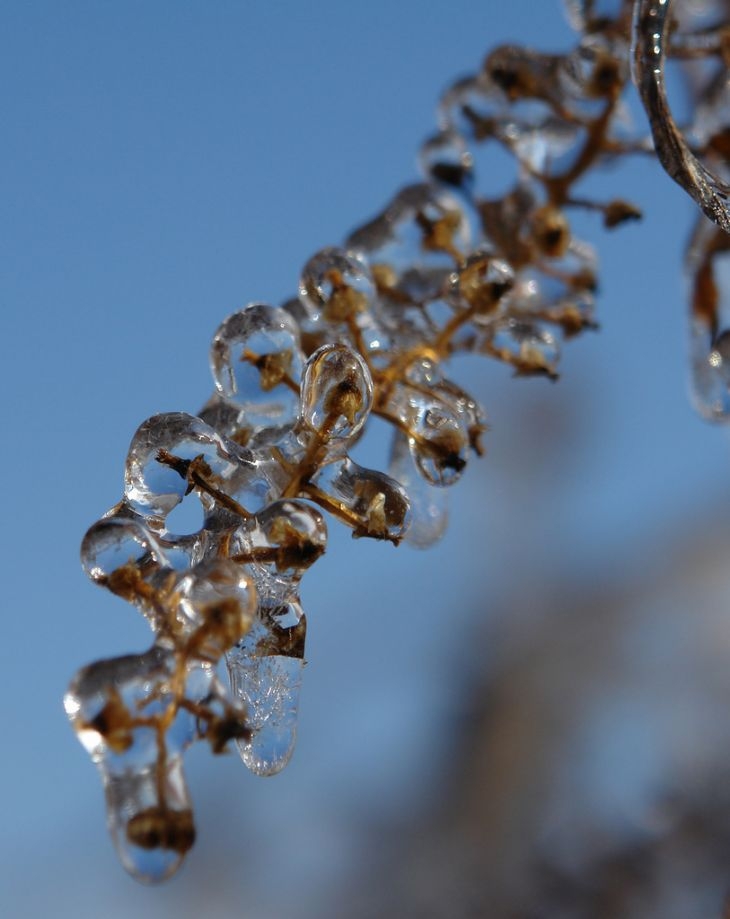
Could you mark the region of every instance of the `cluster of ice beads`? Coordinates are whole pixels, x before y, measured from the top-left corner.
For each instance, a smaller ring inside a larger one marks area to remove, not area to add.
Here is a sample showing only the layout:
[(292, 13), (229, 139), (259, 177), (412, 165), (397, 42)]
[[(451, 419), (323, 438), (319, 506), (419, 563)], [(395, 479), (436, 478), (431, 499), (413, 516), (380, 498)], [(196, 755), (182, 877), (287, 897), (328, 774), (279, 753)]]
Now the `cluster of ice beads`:
[[(418, 155), (423, 181), (403, 187), (377, 216), (350, 233), (342, 245), (321, 249), (303, 267), (296, 295), (279, 307), (254, 303), (226, 318), (214, 336), (210, 358), (215, 390), (197, 417), (179, 412), (150, 417), (134, 435), (126, 462), (123, 498), (85, 534), (81, 558), (88, 577), (137, 606), (154, 631), (152, 647), (142, 654), (97, 662), (74, 677), (65, 704), (74, 728), (103, 776), (111, 834), (126, 868), (142, 880), (159, 880), (173, 873), (194, 841), (194, 823), (182, 768), (182, 753), (195, 740), (207, 741), (216, 754), (235, 741), (247, 767), (261, 776), (276, 773), (288, 762), (294, 746), (306, 634), (300, 579), (327, 546), (326, 514), (349, 527), (355, 536), (428, 546), (438, 540), (446, 525), (446, 488), (461, 478), (471, 452), (481, 453), (485, 419), (478, 402), (444, 374), (448, 361), (457, 351), (483, 354), (510, 366), (515, 374), (557, 378), (562, 340), (593, 327), (596, 258), (591, 247), (573, 236), (568, 215), (575, 208), (597, 212), (609, 228), (640, 216), (635, 206), (621, 199), (594, 202), (576, 189), (593, 168), (648, 147), (645, 138), (631, 136), (620, 101), (629, 73), (632, 2), (568, 0), (568, 16), (581, 35), (566, 54), (543, 54), (512, 45), (492, 50), (479, 72), (448, 87), (438, 107), (438, 131), (424, 142)], [(711, 415), (726, 409), (724, 319), (702, 307), (696, 309), (699, 346), (715, 355), (702, 385), (711, 391)], [(392, 426), (388, 472), (360, 467), (351, 454), (372, 415)], [(724, 247), (705, 232), (694, 247), (699, 302), (713, 259)], [(509, 152), (515, 167), (506, 193), (491, 187), (490, 153), (498, 147)], [(176, 524), (183, 501), (196, 507), (202, 524), (193, 527)], [(218, 669), (225, 660), (230, 686), (225, 688)]]

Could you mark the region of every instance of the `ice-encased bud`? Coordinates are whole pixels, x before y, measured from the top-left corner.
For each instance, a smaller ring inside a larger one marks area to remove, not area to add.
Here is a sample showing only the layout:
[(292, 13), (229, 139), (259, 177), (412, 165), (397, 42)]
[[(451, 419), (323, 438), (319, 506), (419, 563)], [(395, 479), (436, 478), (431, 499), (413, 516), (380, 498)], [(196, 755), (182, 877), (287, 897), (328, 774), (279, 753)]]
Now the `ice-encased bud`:
[(234, 697), (247, 710), (247, 723), (251, 731), (251, 738), (237, 740), (241, 756), (246, 766), (254, 773), (262, 776), (275, 775), (288, 763), (295, 747), (306, 630), (306, 619), (297, 599), (282, 603), (262, 601), (258, 615), (249, 632), (240, 643), (226, 654), (226, 658)]
[(410, 399), (410, 409), (408, 413), (409, 443), (414, 460), (418, 469), (430, 484), (442, 486), (451, 485), (461, 476), (466, 464), (466, 453), (470, 440), (465, 434), (463, 423), (453, 410), (440, 399), (425, 399)]
[(309, 259), (303, 268), (299, 288), (300, 299), (311, 316), (322, 316), (327, 323), (347, 322), (370, 309), (375, 297), (375, 289), (369, 266), (364, 259), (339, 247), (328, 247), (318, 252)]
[(370, 372), (362, 357), (354, 350), (342, 344), (324, 345), (309, 358), (305, 367), (302, 385), (301, 416), (307, 426), (317, 432), (326, 440), (346, 441), (355, 437), (361, 430), (372, 407), (373, 395), (373, 384)]
[(509, 313), (528, 322), (542, 320), (559, 327), (567, 338), (589, 329), (596, 329), (595, 312), (595, 274), (586, 274), (584, 278), (561, 271), (559, 263), (555, 270), (527, 267), (519, 272), (513, 289), (505, 302)]
[(214, 663), (246, 634), (252, 623), (257, 606), (257, 597), (252, 578), (241, 565), (226, 559), (217, 558), (200, 563), (184, 575), (177, 585), (176, 592), (179, 598), (177, 618), (185, 637), (184, 649), (189, 656)]
[(138, 608), (156, 632), (163, 626), (167, 618), (167, 611), (160, 605), (159, 598), (173, 574), (176, 553), (173, 546), (154, 536), (141, 519), (131, 514), (123, 501), (106, 517), (96, 522), (85, 534), (81, 547), (82, 567), (89, 578)]
[(469, 140), (483, 141), (489, 125), (494, 125), (496, 118), (503, 113), (506, 102), (506, 97), (502, 90), (485, 78), (484, 73), (460, 78), (447, 88), (440, 99), (438, 107), (438, 123), (442, 130), (451, 131)]
[(84, 536), (81, 546), (81, 559), (83, 570), (91, 580), (129, 599), (128, 593), (125, 589), (125, 572), (133, 577), (132, 571), (136, 570), (141, 578), (170, 566), (157, 538), (135, 517), (111, 516), (101, 519), (92, 525)]
[(125, 469), (125, 493), (127, 501), (139, 514), (164, 522), (165, 517), (195, 488), (206, 510), (214, 504), (216, 492), (224, 502), (226, 496), (253, 510), (257, 509), (265, 499), (270, 486), (253, 455), (221, 435), (198, 418), (182, 412), (156, 415), (144, 422), (132, 438)]
[(449, 276), (448, 301), (457, 308), (473, 310), (473, 321), (491, 321), (503, 298), (513, 288), (515, 276), (514, 268), (504, 259), (498, 256), (490, 246), (482, 246), (467, 257), (462, 265)]
[(228, 317), (220, 326), (213, 339), (210, 355), (212, 373), (218, 392), (244, 409), (244, 419), (247, 426), (252, 429), (291, 425), (296, 415), (298, 404), (298, 390), (303, 360), (297, 325), (289, 313), (279, 308), (258, 303), (252, 304)]
[[(485, 71), (480, 75), (459, 80), (448, 89), (440, 103), (439, 116), (442, 127), (466, 138), (470, 147), (470, 158), (476, 160), (475, 169), (479, 178), (489, 175), (490, 160), (481, 161), (478, 147), (486, 141), (495, 141), (515, 154), (520, 163), (535, 174), (556, 170), (561, 157), (578, 143), (580, 125), (559, 116), (547, 85), (530, 73), (532, 69), (553, 69), (560, 58), (536, 55), (532, 52), (516, 53), (522, 49), (500, 48), (499, 53), (489, 65), (494, 67), (494, 77)], [(516, 70), (514, 76), (509, 69), (513, 64)]]
[(553, 379), (557, 377), (557, 368), (560, 356), (560, 344), (554, 333), (540, 323), (516, 318), (508, 318), (498, 321), (482, 344), (482, 350), (514, 366), (516, 375), (545, 375)]
[(157, 726), (166, 715), (171, 700), (170, 686), (175, 670), (175, 656), (162, 648), (154, 647), (144, 654), (101, 661), (82, 669), (72, 682), (64, 701), (67, 714), (82, 743), (101, 772), (106, 797), (108, 828), (124, 868), (138, 880), (151, 882), (164, 880), (176, 871), (193, 842), (195, 835), (191, 806), (182, 768), (181, 752), (195, 736), (195, 718), (180, 708), (162, 742)]
[(521, 46), (508, 44), (495, 48), (488, 53), (483, 64), (483, 73), (489, 82), (499, 87), (511, 102), (523, 99), (551, 99), (555, 91), (555, 75), (561, 56), (542, 53)]
[(495, 133), (514, 153), (521, 164), (532, 173), (545, 176), (556, 177), (566, 172), (573, 165), (588, 139), (587, 128), (553, 114), (552, 108), (541, 100), (530, 99), (529, 101), (522, 100), (512, 105)]
[(472, 155), (467, 148), (463, 137), (456, 130), (443, 130), (428, 138), (422, 143), (418, 156), (419, 166), (425, 180), (470, 191), (474, 183), (474, 167)]
[(427, 358), (413, 362), (409, 367), (406, 374), (406, 381), (422, 392), (426, 392), (447, 405), (454, 414), (459, 417), (467, 432), (469, 445), (478, 455), (482, 455), (481, 435), (487, 430), (485, 415), (477, 400), (451, 380), (443, 376), (439, 365)]
[(411, 513), (410, 523), (404, 538), (407, 543), (419, 548), (426, 548), (436, 543), (444, 535), (448, 522), (448, 490), (430, 485), (417, 468), (410, 450), (408, 439), (404, 434), (394, 430), (388, 474), (404, 488), (408, 496)]
[(406, 433), (413, 458), (419, 471), (431, 485), (448, 486), (457, 481), (466, 466), (470, 438), (464, 419), (456, 407), (425, 387), (399, 386), (394, 388), (387, 405), (388, 413), (397, 418), (401, 429)]
[(408, 497), (401, 485), (385, 474), (361, 467), (347, 456), (328, 463), (319, 469), (312, 478), (313, 491), (309, 495), (343, 522), (352, 527), (354, 537), (367, 537), (389, 540), (397, 544), (403, 537), (410, 522)]
[(399, 276), (405, 271), (415, 267), (442, 266), (450, 267), (469, 250), (475, 231), (467, 211), (456, 195), (441, 188), (423, 183), (403, 187), (382, 213), (350, 234), (347, 241), (347, 248), (365, 256), (370, 263), (374, 274), (383, 272), (386, 265)]
[(530, 232), (529, 237), (532, 243), (537, 249), (538, 255), (550, 258), (561, 258), (565, 256), (571, 241), (571, 229), (566, 215), (563, 210), (552, 204), (545, 204), (536, 208), (530, 215)]
[(597, 284), (597, 257), (593, 247), (581, 240), (570, 238), (569, 233), (564, 234), (568, 245), (563, 245), (559, 240), (563, 234), (558, 225), (558, 235), (556, 244), (562, 250), (559, 256), (539, 259), (534, 265), (526, 265), (516, 274), (513, 286), (503, 303), (506, 312), (515, 318), (531, 321), (542, 320), (561, 327), (565, 336), (569, 337), (587, 329), (595, 329), (595, 292)]
[(626, 0), (562, 0), (566, 17), (569, 23), (575, 30), (589, 33), (603, 29), (609, 23), (618, 19), (626, 5)]
[(575, 50), (562, 59), (559, 69), (559, 78), (561, 87), (568, 98), (572, 107), (577, 103), (578, 111), (587, 114), (597, 114), (601, 109), (589, 108), (591, 100), (602, 100), (615, 94), (629, 77), (629, 46), (623, 37), (598, 33), (584, 36)]
[(228, 549), (230, 556), (250, 570), (261, 596), (284, 602), (294, 595), (302, 575), (326, 550), (327, 527), (323, 516), (313, 505), (298, 499), (282, 499), (274, 502), (242, 525), (231, 535)]

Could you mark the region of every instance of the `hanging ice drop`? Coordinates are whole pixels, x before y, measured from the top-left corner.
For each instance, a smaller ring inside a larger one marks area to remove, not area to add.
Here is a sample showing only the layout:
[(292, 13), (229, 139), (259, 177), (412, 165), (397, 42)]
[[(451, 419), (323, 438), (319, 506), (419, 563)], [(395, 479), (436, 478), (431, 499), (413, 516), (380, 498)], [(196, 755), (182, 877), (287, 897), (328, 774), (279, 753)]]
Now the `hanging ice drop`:
[(411, 454), (407, 437), (399, 431), (394, 431), (388, 474), (402, 485), (408, 495), (411, 511), (411, 523), (405, 535), (406, 542), (419, 548), (426, 548), (434, 544), (444, 535), (448, 522), (448, 490), (430, 484), (418, 469)]
[(164, 880), (177, 870), (195, 838), (192, 810), (182, 769), (181, 752), (194, 737), (194, 718), (183, 710), (176, 715), (181, 721), (166, 739), (158, 731), (170, 700), (169, 683), (174, 673), (174, 656), (158, 646), (143, 654), (101, 661), (81, 670), (74, 679), (64, 700), (66, 711), (81, 741), (101, 773), (106, 799), (108, 828), (122, 864), (138, 880), (152, 882)]
[(730, 259), (730, 236), (701, 215), (690, 240), (687, 256), (687, 265), (692, 282), (689, 324), (690, 346), (690, 375), (692, 398), (697, 411), (707, 420), (722, 423), (730, 420), (730, 302), (725, 285), (720, 284), (718, 275), (726, 273)]
[(288, 763), (295, 747), (306, 630), (306, 619), (298, 600), (282, 604), (261, 604), (257, 619), (249, 632), (237, 646), (227, 653), (226, 658), (234, 697), (247, 708), (247, 725), (252, 731), (250, 740), (237, 741), (244, 764), (257, 775), (266, 776), (277, 774)]

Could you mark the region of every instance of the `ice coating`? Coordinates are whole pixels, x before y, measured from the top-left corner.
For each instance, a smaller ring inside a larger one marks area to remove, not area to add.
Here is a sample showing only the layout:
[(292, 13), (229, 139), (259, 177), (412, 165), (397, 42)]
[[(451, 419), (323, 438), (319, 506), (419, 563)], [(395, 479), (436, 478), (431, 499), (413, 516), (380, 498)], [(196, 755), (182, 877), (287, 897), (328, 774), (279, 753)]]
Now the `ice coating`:
[[(594, 328), (598, 265), (593, 248), (573, 234), (572, 214), (580, 210), (610, 230), (642, 216), (634, 203), (620, 198), (599, 202), (580, 186), (592, 170), (653, 149), (651, 139), (635, 131), (626, 118), (621, 98), (627, 88), (633, 31), (633, 64), (661, 160), (721, 228), (726, 226), (727, 85), (723, 37), (697, 14), (671, 3), (674, 25), (668, 39), (669, 0), (565, 0), (569, 20), (580, 34), (565, 52), (542, 52), (511, 43), (489, 51), (476, 71), (454, 82), (440, 98), (436, 129), (418, 149), (421, 180), (405, 185), (339, 244), (320, 247), (291, 281), (296, 294), (279, 307), (254, 302), (225, 318), (214, 335), (210, 355), (214, 391), (197, 416), (182, 411), (155, 415), (139, 426), (126, 459), (122, 499), (83, 537), (82, 566), (91, 580), (134, 604), (148, 620), (156, 636), (149, 652), (95, 663), (75, 676), (65, 700), (68, 717), (103, 778), (112, 836), (125, 867), (142, 880), (159, 880), (175, 872), (195, 838), (194, 822), (181, 759), (189, 744), (203, 740), (217, 754), (236, 743), (247, 768), (260, 775), (273, 775), (289, 761), (295, 745), (306, 631), (301, 595), (303, 575), (326, 550), (328, 516), (349, 528), (353, 536), (424, 546), (434, 544), (446, 528), (447, 489), (466, 474), (471, 453), (481, 455), (486, 419), (479, 402), (449, 376), (452, 357), (464, 352), (500, 361), (517, 375), (557, 378), (562, 342)], [(721, 288), (720, 268), (728, 250), (725, 232), (705, 219), (694, 234), (687, 261), (692, 283), (690, 327), (694, 398), (700, 412), (712, 421), (730, 418), (730, 317)], [(717, 66), (708, 84), (697, 89), (695, 116), (683, 135), (671, 120), (662, 81), (667, 59), (684, 54)], [(366, 469), (353, 458), (372, 418), (391, 429), (381, 468)], [(495, 190), (490, 158), (496, 150), (512, 159), (509, 187)], [(231, 689), (225, 690), (214, 670), (225, 657)]]
[(673, 118), (667, 97), (664, 72), (669, 48), (669, 32), (672, 21), (672, 0), (637, 0), (635, 5), (633, 62), (634, 79), (649, 118), (657, 156), (667, 173), (695, 200), (706, 216), (726, 232), (730, 232), (730, 185), (718, 171), (711, 168), (694, 153)]
[(686, 262), (691, 282), (691, 293), (689, 317), (690, 359), (690, 378), (692, 398), (697, 411), (708, 421), (723, 422), (730, 420), (730, 304), (727, 292), (720, 284), (722, 269), (730, 267), (730, 236), (702, 215), (698, 220), (689, 243)]

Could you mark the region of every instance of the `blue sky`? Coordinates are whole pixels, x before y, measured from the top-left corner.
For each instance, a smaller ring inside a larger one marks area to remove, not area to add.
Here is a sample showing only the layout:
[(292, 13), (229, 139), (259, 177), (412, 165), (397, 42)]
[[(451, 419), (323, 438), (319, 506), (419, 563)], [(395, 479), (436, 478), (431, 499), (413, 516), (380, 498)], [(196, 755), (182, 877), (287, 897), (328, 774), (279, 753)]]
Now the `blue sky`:
[[(160, 890), (138, 889), (118, 867), (104, 829), (101, 789), (62, 712), (61, 695), (78, 666), (147, 646), (147, 628), (132, 609), (84, 581), (77, 552), (83, 532), (121, 495), (123, 462), (131, 434), (144, 418), (159, 411), (196, 411), (212, 390), (206, 351), (221, 318), (250, 301), (280, 302), (295, 291), (300, 267), (315, 250), (335, 242), (382, 206), (400, 185), (414, 180), (417, 144), (433, 130), (435, 101), (450, 79), (476, 68), (489, 46), (517, 39), (555, 50), (571, 41), (557, 2), (398, 2), (394, 3), (114, 2), (109, 1), (0, 3), (0, 76), (3, 140), (0, 150), (0, 326), (2, 387), (7, 415), (2, 453), (5, 523), (1, 531), (6, 623), (3, 663), (6, 746), (0, 769), (4, 830), (0, 835), (0, 902), (8, 916), (194, 916), (215, 883), (221, 903), (208, 915), (295, 916), (298, 890), (313, 902), (358, 853), (357, 822), (370, 812), (408, 813), (439, 760), (427, 714), (449, 701), (447, 685), (462, 652), (455, 637), (475, 608), (488, 609), (520, 583), (520, 560), (529, 552), (531, 578), (578, 566), (587, 578), (606, 576), (612, 567), (651, 564), (665, 536), (716, 510), (730, 492), (726, 435), (695, 418), (686, 396), (682, 252), (692, 208), (679, 190), (645, 163), (604, 178), (605, 194), (634, 198), (649, 216), (610, 236), (586, 222), (602, 253), (601, 333), (567, 345), (562, 382), (512, 381), (506, 369), (464, 361), (456, 376), (485, 403), (492, 426), (486, 460), (473, 464), (454, 496), (450, 532), (430, 554), (353, 542), (333, 525), (330, 552), (304, 585), (310, 630), (299, 750), (285, 775), (257, 781), (233, 760), (192, 755), (190, 777), (201, 837), (180, 879)], [(289, 880), (275, 883), (270, 867), (284, 860)], [(425, 626), (412, 651), (413, 622)]]

